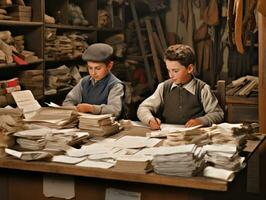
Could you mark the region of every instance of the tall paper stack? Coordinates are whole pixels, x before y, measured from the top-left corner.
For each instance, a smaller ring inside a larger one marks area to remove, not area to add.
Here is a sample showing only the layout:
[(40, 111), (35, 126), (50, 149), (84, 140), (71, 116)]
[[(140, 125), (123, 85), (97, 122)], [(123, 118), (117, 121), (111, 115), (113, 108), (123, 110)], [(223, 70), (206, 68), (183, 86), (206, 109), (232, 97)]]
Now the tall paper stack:
[(96, 136), (106, 136), (119, 132), (119, 127), (118, 123), (114, 122), (113, 121), (110, 114), (99, 115), (95, 115), (88, 114), (80, 116), (79, 123), (79, 128), (82, 129), (88, 130), (91, 133)]

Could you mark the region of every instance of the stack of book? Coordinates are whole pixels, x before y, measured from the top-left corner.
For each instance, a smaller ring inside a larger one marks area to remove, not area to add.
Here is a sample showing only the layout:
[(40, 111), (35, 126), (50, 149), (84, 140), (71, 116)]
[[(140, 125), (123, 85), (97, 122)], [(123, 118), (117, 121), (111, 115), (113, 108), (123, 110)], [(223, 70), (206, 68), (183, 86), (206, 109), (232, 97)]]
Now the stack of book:
[(82, 114), (79, 118), (79, 128), (82, 129), (87, 130), (92, 134), (95, 136), (107, 136), (119, 132), (119, 127), (118, 123), (114, 122), (112, 119), (110, 114), (97, 115), (87, 114)]
[(258, 96), (258, 77), (247, 75), (249, 76), (242, 77), (234, 81), (226, 87), (226, 95), (231, 96)]
[(30, 22), (32, 17), (32, 7), (28, 6), (23, 6), (18, 5), (14, 6), (7, 8), (8, 15), (11, 16), (13, 20), (23, 21)]

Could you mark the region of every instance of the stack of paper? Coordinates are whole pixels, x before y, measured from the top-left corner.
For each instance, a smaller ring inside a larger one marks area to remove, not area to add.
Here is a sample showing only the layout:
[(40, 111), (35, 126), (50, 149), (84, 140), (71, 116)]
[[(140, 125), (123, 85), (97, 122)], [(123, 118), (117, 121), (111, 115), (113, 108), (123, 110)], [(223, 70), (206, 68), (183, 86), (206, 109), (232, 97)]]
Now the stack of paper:
[(113, 121), (110, 114), (97, 115), (87, 114), (82, 114), (79, 119), (79, 128), (82, 129), (88, 130), (91, 133), (96, 136), (106, 136), (119, 132), (119, 127), (118, 123), (114, 122)]
[(26, 161), (33, 160), (37, 160), (49, 158), (52, 156), (50, 153), (41, 151), (27, 151), (21, 152), (23, 151), (17, 151), (12, 149), (6, 148), (5, 151), (6, 153), (22, 160), (28, 160)]
[(211, 142), (211, 141), (207, 132), (201, 129), (193, 129), (195, 130), (191, 130), (175, 132), (167, 134), (167, 138), (164, 142), (164, 146), (172, 146), (188, 144), (197, 144), (198, 146), (202, 146)]
[(224, 169), (220, 169), (213, 167), (210, 166), (206, 167), (203, 171), (203, 176), (211, 178), (213, 178), (221, 180), (230, 182), (234, 179), (235, 175), (233, 171), (228, 170)]
[(27, 122), (36, 124), (41, 125), (43, 125), (52, 128), (69, 128), (74, 127), (77, 125), (78, 121), (78, 113), (73, 109), (71, 109), (63, 107), (56, 108), (48, 107), (42, 107), (36, 111), (35, 115), (30, 118), (24, 120)]
[(42, 150), (46, 144), (45, 139), (46, 136), (51, 133), (51, 130), (49, 129), (44, 128), (40, 129), (37, 129), (20, 131), (13, 134), (18, 138), (16, 140), (19, 145), (23, 148), (25, 149), (36, 150)]
[(236, 145), (238, 149), (243, 149), (246, 143), (247, 138), (246, 135), (245, 131), (244, 131), (241, 133), (240, 134), (238, 130), (237, 133), (238, 134), (235, 134), (236, 130), (242, 129), (241, 128), (243, 124), (235, 124), (223, 123), (221, 124), (214, 125), (211, 127), (207, 128), (203, 128), (209, 135), (213, 144), (234, 144)]
[(118, 157), (115, 165), (113, 169), (117, 171), (123, 172), (134, 173), (146, 174), (148, 172), (152, 171), (153, 167), (152, 168), (151, 161), (152, 157), (146, 156), (141, 156), (127, 155), (123, 155), (125, 156)]
[(201, 148), (199, 148), (195, 145), (192, 144), (188, 145), (183, 145), (176, 147), (175, 148), (175, 152), (170, 154), (159, 154), (155, 155), (152, 164), (155, 172), (159, 174), (167, 175), (180, 176), (189, 177), (197, 175), (197, 174), (203, 170), (205, 162), (203, 159), (203, 155), (201, 151)]
[(244, 157), (240, 157), (238, 153), (236, 145), (232, 144), (225, 144), (221, 145), (217, 144), (212, 144), (214, 145), (207, 145), (203, 147), (203, 151), (206, 152), (205, 156), (205, 160), (213, 166), (217, 168), (225, 169), (233, 171), (238, 171), (244, 167)]

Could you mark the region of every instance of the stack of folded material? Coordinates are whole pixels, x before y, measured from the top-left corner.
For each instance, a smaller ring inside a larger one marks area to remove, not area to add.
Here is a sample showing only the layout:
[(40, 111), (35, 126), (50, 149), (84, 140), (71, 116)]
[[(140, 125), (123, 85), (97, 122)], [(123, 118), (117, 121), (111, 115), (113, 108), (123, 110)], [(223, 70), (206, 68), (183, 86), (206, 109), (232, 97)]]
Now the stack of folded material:
[(78, 114), (75, 110), (71, 108), (67, 108), (62, 106), (62, 107), (57, 108), (47, 107), (43, 107), (36, 111), (35, 115), (33, 117), (23, 120), (29, 123), (36, 124), (38, 125), (42, 125), (51, 128), (59, 128), (57, 129), (66, 128), (71, 128), (76, 126), (78, 122)]
[(72, 87), (71, 82), (72, 78), (70, 74), (70, 70), (67, 66), (63, 65), (57, 68), (51, 69), (46, 70), (46, 75), (47, 79), (46, 84), (46, 90), (48, 91), (52, 89), (56, 90), (56, 91), (63, 88), (66, 89), (71, 89)]
[(194, 130), (181, 131), (169, 133), (167, 134), (167, 138), (164, 142), (164, 146), (173, 146), (187, 144), (197, 144), (198, 146), (202, 146), (206, 144), (209, 144), (211, 141), (208, 134), (205, 130), (201, 129), (192, 129)]
[(115, 166), (114, 165), (113, 170), (115, 170), (121, 172), (134, 173), (145, 174), (151, 171), (152, 171), (153, 168), (151, 164), (151, 158), (147, 156), (139, 156), (129, 155), (125, 155), (117, 158)]
[(227, 85), (226, 90), (226, 95), (231, 96), (258, 96), (258, 77), (254, 76), (250, 76), (248, 75), (246, 76), (245, 76), (233, 81), (232, 82), (231, 84)]
[(5, 156), (4, 149), (4, 148), (8, 147), (12, 147), (15, 143), (15, 139), (13, 135), (14, 132), (20, 131), (25, 129), (24, 122), (23, 124), (22, 117), (23, 117), (22, 112), (20, 109), (6, 108), (0, 108), (0, 157), (1, 157)]
[(67, 33), (63, 35), (56, 35), (56, 29), (47, 29), (45, 35), (46, 33), (45, 54), (45, 59), (52, 59), (56, 60), (65, 59), (71, 59), (80, 58), (83, 52), (86, 48), (88, 46), (86, 40), (88, 40), (87, 35), (81, 34), (77, 32), (73, 33)]
[(78, 5), (73, 4), (69, 4), (68, 7), (68, 15), (69, 23), (73, 25), (87, 26), (89, 24), (87, 20), (85, 18), (81, 9)]
[(237, 148), (237, 146), (233, 144), (214, 144), (212, 145), (207, 145), (203, 147), (203, 151), (205, 152), (205, 156), (204, 158), (207, 163), (207, 165), (210, 166), (205, 168), (203, 174), (204, 176), (223, 180), (228, 181), (232, 181), (234, 177), (234, 172), (236, 172), (244, 168), (245, 167), (245, 163), (244, 162), (245, 158), (244, 157), (240, 157)]
[(0, 31), (0, 48), (1, 62), (8, 63), (8, 64), (13, 62), (12, 51), (13, 51), (13, 47), (10, 45), (13, 39), (12, 40), (11, 32), (9, 31)]
[(4, 80), (0, 81), (0, 95), (4, 95), (9, 94), (12, 92), (16, 91), (20, 91), (21, 89), (19, 82), (19, 79), (17, 78), (12, 78), (14, 79)]
[(107, 136), (119, 132), (119, 127), (118, 123), (114, 122), (113, 121), (110, 114), (96, 115), (88, 114), (84, 114), (80, 116), (79, 121), (79, 128), (82, 129), (88, 130), (89, 132), (95, 136)]
[(20, 35), (13, 37), (14, 39), (14, 45), (18, 52), (22, 52), (24, 49), (24, 43), (25, 43), (24, 39), (24, 35)]
[(104, 9), (100, 9), (99, 11), (98, 9), (98, 28), (111, 28), (112, 26), (112, 18), (111, 13)]
[(73, 53), (70, 58), (73, 59), (80, 58), (87, 47), (88, 45), (86, 41), (87, 37), (84, 35), (82, 35), (78, 33), (69, 33), (71, 34), (67, 34), (67, 37), (72, 41), (72, 45)]
[(46, 143), (45, 138), (48, 134), (51, 134), (51, 129), (46, 128), (42, 128), (40, 129), (36, 129), (20, 131), (13, 134), (16, 136), (16, 141), (19, 145), (21, 148), (31, 150), (42, 150), (44, 147)]
[[(234, 144), (236, 145), (238, 149), (243, 149), (245, 146), (247, 138), (246, 135), (247, 137), (246, 131), (244, 131), (244, 129), (241, 128), (243, 124), (235, 124), (223, 123), (221, 124), (211, 126), (213, 127), (208, 128), (204, 128), (209, 134), (211, 138), (211, 140), (213, 144)], [(241, 130), (242, 129), (242, 131), (238, 131), (236, 130)]]
[(12, 20), (22, 21), (26, 21), (27, 22), (31, 21), (32, 15), (32, 8), (30, 6), (26, 6), (17, 5), (13, 6), (7, 8), (8, 15), (12, 17)]
[(23, 88), (26, 89), (31, 90), (31, 91), (35, 97), (35, 98), (39, 98), (43, 97), (43, 87), (44, 89), (43, 83), (44, 79), (43, 74), (43, 70), (24, 70), (20, 75), (20, 81)]
[(7, 11), (5, 9), (1, 8), (0, 9), (0, 20), (8, 20), (12, 19), (12, 17), (7, 15)]
[(36, 160), (47, 159), (52, 157), (52, 154), (48, 153), (50, 152), (38, 151), (17, 151), (13, 149), (6, 148), (5, 151), (6, 153), (15, 157), (19, 159), (28, 161), (32, 160)]
[(178, 176), (190, 177), (195, 176), (201, 172), (205, 166), (204, 155), (201, 150), (201, 148), (193, 144), (189, 144), (191, 145), (183, 145), (176, 147), (175, 146), (176, 150), (175, 153), (167, 154), (155, 155), (152, 164), (155, 172), (159, 174), (167, 175)]
[(38, 60), (38, 56), (35, 55), (35, 52), (27, 50), (24, 50), (20, 52), (20, 56), (27, 62), (33, 62), (37, 60)]
[(117, 34), (116, 34), (107, 38), (104, 42), (110, 45), (114, 48), (114, 55), (119, 58), (122, 58), (124, 55), (126, 47), (125, 39), (125, 35), (121, 33)]

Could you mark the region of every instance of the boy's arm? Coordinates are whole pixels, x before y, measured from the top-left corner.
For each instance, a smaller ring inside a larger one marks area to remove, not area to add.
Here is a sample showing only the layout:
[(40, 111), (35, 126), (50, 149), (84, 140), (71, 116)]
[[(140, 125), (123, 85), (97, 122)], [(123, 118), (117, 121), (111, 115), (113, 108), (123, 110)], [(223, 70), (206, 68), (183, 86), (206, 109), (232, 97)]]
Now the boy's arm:
[(82, 94), (81, 79), (78, 84), (68, 93), (64, 101), (63, 100), (63, 105), (75, 105), (79, 104), (82, 100)]
[(198, 118), (199, 119), (204, 123), (202, 124), (206, 126), (210, 126), (213, 124), (220, 123), (223, 121), (224, 117), (224, 113), (220, 106), (216, 97), (211, 90), (209, 85), (205, 85), (202, 90), (201, 93), (201, 99), (205, 113), (207, 113), (203, 116)]
[(152, 114), (153, 113), (157, 113), (157, 112), (162, 104), (163, 102), (163, 83), (160, 83), (157, 88), (155, 92), (149, 97), (142, 102), (139, 107), (137, 111), (137, 115), (140, 120), (144, 123), (148, 125), (150, 120), (155, 118), (154, 117)]
[(120, 115), (122, 110), (122, 104), (124, 93), (124, 87), (121, 83), (117, 83), (119, 84), (114, 85), (110, 91), (108, 97), (107, 104), (95, 105), (93, 105), (93, 108), (92, 113), (95, 114), (112, 114), (116, 117)]

